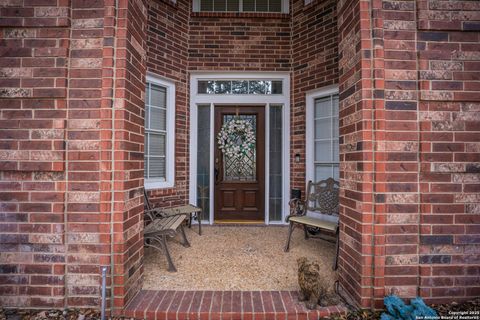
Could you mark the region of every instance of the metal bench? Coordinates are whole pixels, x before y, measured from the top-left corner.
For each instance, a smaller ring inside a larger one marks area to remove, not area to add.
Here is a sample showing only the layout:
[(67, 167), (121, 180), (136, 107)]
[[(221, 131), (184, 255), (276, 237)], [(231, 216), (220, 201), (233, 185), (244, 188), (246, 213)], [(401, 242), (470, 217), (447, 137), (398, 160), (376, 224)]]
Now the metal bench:
[(194, 215), (197, 219), (199, 231), (199, 235), (203, 234), (202, 233), (201, 225), (202, 215), (202, 209), (199, 207), (189, 204), (187, 205), (168, 208), (164, 208), (163, 211), (166, 215), (174, 215), (183, 214), (188, 216), (189, 221), (188, 225), (190, 229), (192, 221)]
[(145, 210), (145, 216), (144, 241), (146, 247), (152, 247), (165, 253), (168, 263), (168, 271), (173, 272), (177, 271), (170, 255), (167, 244), (167, 236), (174, 237), (178, 228), (180, 229), (183, 240), (183, 247), (187, 247), (191, 246), (186, 237), (183, 224), (186, 219), (186, 214), (170, 215), (166, 216), (158, 207), (157, 209)]
[[(339, 248), (339, 226), (338, 219), (339, 197), (339, 182), (331, 178), (314, 183), (310, 180), (307, 185), (307, 192), (304, 200), (298, 199), (292, 199), (290, 202), (290, 214), (286, 219), (289, 225), (288, 235), (284, 251), (288, 252), (290, 247), (291, 235), (295, 227), (299, 226), (303, 227), (305, 239), (311, 237), (308, 232), (308, 228), (314, 228), (320, 231), (326, 231), (334, 236), (330, 238), (321, 237), (322, 239), (336, 243), (336, 252), (333, 264), (333, 269), (337, 270), (337, 260)], [(311, 211), (311, 216), (306, 214)]]
[[(192, 221), (194, 217), (194, 215), (197, 220), (199, 229), (199, 235), (203, 234), (202, 233), (201, 225), (202, 215), (202, 208), (190, 204), (186, 205), (173, 207), (161, 208), (163, 214), (167, 216), (172, 215), (177, 215), (182, 214), (186, 215), (189, 220), (188, 223), (189, 228), (191, 228)], [(145, 189), (144, 190), (145, 206), (146, 210), (151, 210), (157, 207), (151, 203), (149, 199)]]

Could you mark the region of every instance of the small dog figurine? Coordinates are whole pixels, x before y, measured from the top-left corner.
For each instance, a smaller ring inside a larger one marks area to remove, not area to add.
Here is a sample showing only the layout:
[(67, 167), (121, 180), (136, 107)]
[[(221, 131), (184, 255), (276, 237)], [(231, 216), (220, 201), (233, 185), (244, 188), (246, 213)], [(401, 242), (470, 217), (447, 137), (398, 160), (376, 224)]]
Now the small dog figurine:
[(306, 301), (306, 307), (311, 310), (316, 308), (317, 304), (320, 304), (321, 300), (326, 296), (328, 291), (327, 286), (324, 280), (319, 273), (320, 268), (318, 264), (314, 262), (309, 262), (307, 258), (304, 257), (297, 259), (298, 267), (298, 280), (301, 291), (300, 290), (299, 301)]

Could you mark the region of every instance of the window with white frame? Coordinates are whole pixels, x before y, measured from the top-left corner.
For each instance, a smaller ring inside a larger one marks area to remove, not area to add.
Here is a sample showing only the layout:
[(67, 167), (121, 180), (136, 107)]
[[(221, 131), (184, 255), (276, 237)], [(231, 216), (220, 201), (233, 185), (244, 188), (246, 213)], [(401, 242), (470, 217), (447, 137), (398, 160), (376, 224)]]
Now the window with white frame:
[(219, 12), (279, 12), (288, 13), (288, 0), (194, 0), (193, 7), (194, 11)]
[(282, 94), (283, 86), (283, 80), (242, 80), (238, 79), (236, 80), (200, 80), (197, 82), (198, 86), (198, 94), (233, 94), (235, 95), (240, 94)]
[(306, 176), (307, 180), (317, 181), (324, 180), (331, 177), (338, 181), (339, 179), (339, 99), (337, 86), (330, 86), (314, 92), (308, 93), (306, 97)]
[(339, 115), (338, 102), (339, 104), (338, 93), (314, 99), (314, 178), (316, 182), (331, 177), (338, 181), (339, 177)]
[(151, 188), (173, 187), (174, 173), (175, 168), (174, 164), (175, 114), (175, 87), (173, 83), (151, 76), (147, 76), (145, 103), (145, 141), (144, 168), (145, 188)]

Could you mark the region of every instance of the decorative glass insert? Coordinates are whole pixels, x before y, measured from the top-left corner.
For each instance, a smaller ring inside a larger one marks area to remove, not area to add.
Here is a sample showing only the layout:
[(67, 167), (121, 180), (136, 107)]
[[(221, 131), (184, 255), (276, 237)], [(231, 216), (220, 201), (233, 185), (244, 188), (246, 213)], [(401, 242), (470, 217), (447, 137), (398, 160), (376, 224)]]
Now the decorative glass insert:
[(282, 0), (242, 0), (244, 1), (236, 0), (200, 0), (200, 11), (216, 11), (251, 12), (282, 12)]
[(283, 81), (279, 80), (198, 80), (198, 93), (201, 94), (260, 94), (265, 95), (278, 94), (282, 94)]
[(151, 83), (147, 83), (146, 92), (145, 121), (145, 153), (144, 157), (145, 165), (144, 175), (145, 179), (153, 179), (161, 181), (165, 181), (166, 175), (166, 137), (167, 93), (167, 88)]
[(198, 108), (197, 144), (197, 205), (201, 207), (203, 211), (203, 219), (209, 220), (210, 214), (210, 192), (209, 188), (210, 178), (210, 105), (199, 105)]
[[(256, 181), (256, 142), (254, 142), (254, 147), (250, 149), (245, 150), (245, 152), (240, 153), (230, 156), (223, 154), (223, 172), (224, 174), (223, 181)], [(236, 118), (250, 122), (256, 135), (256, 115), (223, 115), (223, 123), (226, 123)]]
[(314, 144), (314, 171), (315, 181), (319, 181), (331, 177), (338, 181), (339, 177), (339, 129), (338, 124), (339, 118), (338, 101), (338, 94), (320, 98), (315, 100), (314, 109)]
[(283, 184), (282, 167), (282, 137), (283, 133), (282, 128), (282, 105), (270, 106), (269, 117), (269, 217), (270, 221), (282, 221), (282, 188)]

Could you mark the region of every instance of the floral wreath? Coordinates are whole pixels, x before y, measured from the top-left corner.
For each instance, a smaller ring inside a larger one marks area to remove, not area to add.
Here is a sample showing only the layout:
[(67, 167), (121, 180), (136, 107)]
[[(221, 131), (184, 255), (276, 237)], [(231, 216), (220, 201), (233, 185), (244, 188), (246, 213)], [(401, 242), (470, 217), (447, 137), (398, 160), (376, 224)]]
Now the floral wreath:
[(219, 149), (226, 155), (230, 157), (241, 153), (244, 154), (250, 149), (254, 148), (255, 140), (255, 135), (252, 124), (248, 121), (236, 118), (232, 120), (223, 124), (220, 131), (217, 136), (218, 144)]

